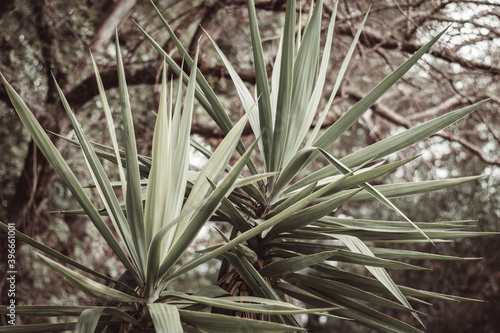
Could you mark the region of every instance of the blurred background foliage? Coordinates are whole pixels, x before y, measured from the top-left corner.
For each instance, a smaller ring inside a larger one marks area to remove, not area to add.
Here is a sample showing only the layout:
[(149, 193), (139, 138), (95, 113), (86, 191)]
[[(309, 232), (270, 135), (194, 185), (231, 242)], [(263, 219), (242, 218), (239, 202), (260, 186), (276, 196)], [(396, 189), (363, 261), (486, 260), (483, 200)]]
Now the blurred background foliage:
[[(418, 145), (407, 149), (393, 159), (420, 154), (420, 158), (390, 175), (390, 182), (411, 181), (484, 174), (479, 181), (429, 195), (394, 200), (413, 221), (440, 221), (477, 218), (480, 231), (498, 231), (500, 212), (500, 119), (497, 114), (500, 103), (500, 5), (495, 1), (453, 1), (381, 0), (372, 3), (371, 13), (348, 71), (334, 102), (334, 111), (326, 119), (331, 123), (423, 44), (445, 27), (451, 25), (447, 32), (433, 49), (353, 127), (331, 151), (337, 157), (426, 120), (488, 97), (493, 98), (472, 115)], [(117, 103), (116, 75), (112, 66), (114, 57), (114, 27), (118, 24), (135, 120), (139, 154), (149, 155), (159, 86), (161, 61), (135, 25), (135, 20), (170, 52), (174, 47), (157, 20), (148, 1), (129, 0), (83, 1), (39, 0), (3, 0), (0, 4), (0, 70), (31, 108), (44, 128), (65, 136), (72, 136), (50, 76), (53, 72), (90, 138), (99, 143), (108, 143), (108, 138), (88, 55), (90, 49), (98, 63), (111, 102)], [(15, 222), (18, 229), (75, 259), (93, 265), (95, 269), (116, 278), (122, 269), (88, 222), (75, 215), (49, 213), (78, 207), (35, 146), (15, 114), (2, 85), (0, 95), (0, 221)], [(423, 318), (429, 332), (499, 332), (500, 319), (497, 313), (500, 306), (500, 270), (498, 237), (487, 237), (429, 246), (425, 251), (484, 259), (475, 261), (422, 263), (434, 271), (391, 272), (397, 281), (423, 289), (480, 299), (487, 302), (453, 303), (433, 302), (432, 306), (422, 305), (430, 315)], [(201, 28), (207, 30), (249, 85), (253, 85), (251, 49), (245, 1), (180, 1), (156, 0), (158, 6), (192, 54), (198, 42), (202, 51), (199, 67), (223, 102), (231, 118), (238, 119), (243, 111), (228, 75)], [(18, 243), (18, 303), (23, 304), (65, 302), (69, 304), (90, 302), (88, 298), (57, 278), (22, 245)], [(334, 79), (359, 23), (371, 2), (367, 0), (340, 0), (330, 71)], [(256, 0), (266, 54), (276, 53), (285, 0)], [(198, 107), (192, 130), (196, 140), (215, 147), (223, 135)], [(343, 207), (336, 214), (360, 218), (396, 218), (377, 203), (364, 204), (360, 202)], [(355, 327), (346, 322), (311, 317), (305, 318), (310, 332), (367, 332), (366, 328)], [(52, 136), (66, 159), (73, 162), (78, 178), (91, 182), (78, 149)], [(208, 283), (217, 270), (207, 266), (176, 283), (194, 287)], [(211, 244), (209, 227), (197, 242), (203, 247)], [(310, 7), (309, 1), (299, 1), (304, 22)], [(0, 273), (5, 271), (5, 250), (0, 255)], [(325, 1), (325, 16), (329, 15), (334, 1)], [(402, 244), (401, 248), (422, 250), (422, 245)], [(244, 132), (244, 141), (254, 141), (249, 130)], [(193, 159), (194, 168), (204, 162), (199, 156)], [(0, 290), (4, 289), (5, 277), (1, 273)], [(329, 82), (324, 91), (332, 90), (334, 82)], [(179, 63), (183, 60), (173, 52)]]

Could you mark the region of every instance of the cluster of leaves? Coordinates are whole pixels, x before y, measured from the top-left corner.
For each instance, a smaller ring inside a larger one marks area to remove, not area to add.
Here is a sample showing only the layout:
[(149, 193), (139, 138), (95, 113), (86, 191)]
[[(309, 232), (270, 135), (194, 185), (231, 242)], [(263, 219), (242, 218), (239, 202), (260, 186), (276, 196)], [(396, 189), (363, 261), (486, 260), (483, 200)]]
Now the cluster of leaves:
[[(111, 146), (95, 145), (88, 139), (60, 89), (59, 94), (78, 140), (72, 142), (80, 146), (104, 208), (97, 209), (29, 109), (2, 76), (13, 105), (38, 146), (68, 186), (86, 214), (127, 269), (117, 281), (105, 276), (18, 232), (17, 237), (41, 251), (109, 284), (101, 284), (42, 255), (41, 259), (74, 286), (105, 302), (107, 306), (17, 306), (17, 315), (60, 316), (80, 316), (75, 323), (17, 326), (19, 332), (53, 332), (73, 329), (77, 332), (119, 332), (124, 326), (146, 332), (180, 332), (194, 330), (209, 332), (231, 332), (243, 329), (265, 332), (304, 331), (294, 314), (309, 313), (353, 320), (369, 327), (392, 332), (420, 332), (415, 328), (374, 309), (374, 305), (408, 311), (418, 318), (408, 300), (421, 302), (427, 298), (458, 300), (463, 298), (398, 286), (385, 269), (422, 269), (398, 259), (452, 259), (456, 258), (412, 251), (403, 251), (366, 245), (381, 242), (440, 242), (483, 234), (467, 231), (468, 221), (449, 221), (436, 223), (412, 222), (388, 199), (434, 191), (477, 179), (473, 177), (373, 186), (369, 182), (400, 167), (415, 158), (385, 164), (383, 158), (428, 137), (477, 109), (484, 101), (449, 113), (338, 159), (328, 152), (328, 148), (360, 118), (373, 104), (424, 55), (445, 31), (434, 38), (391, 74), (326, 130), (321, 129), (354, 50), (366, 17), (361, 24), (339, 72), (331, 95), (312, 132), (311, 128), (323, 95), (335, 23), (335, 9), (328, 27), (325, 46), (321, 57), (322, 0), (318, 1), (310, 12), (302, 33), (300, 18), (298, 32), (295, 1), (288, 0), (283, 32), (272, 75), (268, 79), (254, 2), (248, 0), (248, 5), (257, 89), (253, 95), (212, 39), (212, 43), (227, 68), (246, 113), (234, 126), (216, 95), (197, 67), (198, 51), (192, 59), (159, 11), (158, 15), (190, 70), (189, 75), (141, 28), (144, 34), (180, 79), (177, 87), (168, 84), (164, 65), (159, 108), (154, 132), (152, 157), (138, 156), (126, 80), (118, 40), (115, 45), (124, 140), (123, 147), (119, 146), (108, 101), (95, 63), (96, 78), (111, 140)], [(401, 216), (401, 221), (377, 221), (338, 218), (331, 215), (342, 203), (355, 200), (378, 200)], [(191, 294), (173, 290), (170, 286), (174, 279), (212, 259), (222, 260), (219, 279), (213, 286)], [(189, 138), (195, 99), (226, 134), (216, 151), (211, 152)], [(210, 221), (228, 224), (232, 229), (229, 236), (219, 232), (225, 243), (205, 249), (192, 261), (175, 266), (200, 231)], [(189, 145), (205, 155), (209, 160), (199, 172), (189, 171)], [(300, 179), (296, 176), (318, 158), (325, 158), (330, 164)], [(116, 163), (120, 180), (112, 183), (102, 165), (101, 158)], [(246, 148), (239, 138), (248, 120), (257, 140)], [(364, 266), (374, 277), (366, 277), (333, 262)], [(287, 301), (291, 298), (297, 299), (313, 309), (298, 308)], [(232, 166), (228, 163), (236, 150), (241, 157)], [(109, 216), (117, 238), (104, 221), (103, 216)], [(119, 200), (114, 187), (120, 187), (124, 197)], [(245, 167), (252, 176), (241, 176)], [(7, 232), (7, 226), (2, 223), (0, 229)]]

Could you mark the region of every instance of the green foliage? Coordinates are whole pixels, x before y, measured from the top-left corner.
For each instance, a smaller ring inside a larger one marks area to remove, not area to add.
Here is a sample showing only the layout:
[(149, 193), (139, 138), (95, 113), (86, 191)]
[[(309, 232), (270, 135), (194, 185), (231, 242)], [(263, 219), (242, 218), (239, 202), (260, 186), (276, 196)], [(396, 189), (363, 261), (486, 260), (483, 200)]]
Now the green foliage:
[[(96, 77), (111, 142), (109, 147), (95, 145), (86, 136), (60, 89), (59, 94), (76, 135), (104, 209), (96, 207), (24, 102), (2, 76), (12, 103), (37, 145), (65, 182), (87, 215), (126, 269), (118, 280), (112, 279), (20, 233), (16, 236), (44, 253), (107, 283), (101, 283), (40, 254), (43, 261), (75, 287), (104, 302), (106, 306), (84, 307), (35, 306), (19, 308), (19, 315), (79, 315), (78, 322), (63, 326), (56, 324), (16, 327), (19, 332), (53, 332), (71, 328), (78, 332), (106, 331), (117, 332), (126, 326), (142, 332), (180, 332), (194, 328), (207, 332), (235, 331), (240, 328), (263, 332), (303, 331), (293, 314), (307, 313), (350, 319), (369, 327), (390, 332), (420, 332), (417, 328), (401, 322), (374, 308), (372, 304), (408, 312), (420, 320), (410, 302), (430, 298), (457, 300), (462, 298), (409, 288), (395, 283), (386, 269), (422, 269), (402, 261), (409, 258), (451, 260), (455, 257), (378, 247), (379, 242), (440, 242), (486, 234), (468, 231), (468, 223), (453, 221), (435, 223), (413, 222), (388, 199), (434, 191), (478, 179), (474, 177), (373, 186), (370, 182), (415, 159), (413, 158), (386, 164), (384, 158), (428, 137), (477, 109), (484, 101), (447, 114), (342, 157), (336, 157), (327, 151), (356, 121), (428, 51), (444, 32), (436, 36), (386, 78), (323, 133), (321, 127), (345, 72), (366, 17), (360, 26), (338, 75), (333, 92), (314, 130), (310, 132), (323, 93), (331, 49), (336, 7), (328, 28), (325, 47), (320, 58), (322, 0), (315, 4), (304, 29), (296, 31), (295, 1), (288, 0), (283, 33), (272, 76), (268, 78), (254, 3), (249, 0), (248, 5), (256, 80), (255, 94), (248, 88), (214, 41), (208, 36), (231, 76), (246, 114), (233, 126), (219, 99), (197, 67), (198, 50), (192, 59), (158, 10), (159, 17), (190, 69), (190, 76), (143, 30), (146, 36), (168, 65), (181, 79), (176, 89), (166, 81), (166, 64), (163, 69), (160, 102), (153, 139), (152, 157), (138, 155), (124, 69), (118, 41), (116, 53), (124, 143), (119, 145), (107, 98), (95, 64)], [(227, 134), (214, 153), (190, 141), (190, 133), (195, 99)], [(358, 200), (377, 200), (402, 217), (400, 221), (335, 218), (332, 214), (344, 203)], [(219, 279), (214, 285), (191, 294), (170, 288), (172, 281), (212, 259), (221, 260)], [(220, 231), (223, 243), (206, 249), (190, 262), (178, 262), (208, 221), (216, 221), (232, 229), (229, 236)], [(189, 143), (210, 159), (198, 173), (189, 170)], [(100, 158), (115, 162), (123, 199), (119, 198)], [(329, 165), (301, 179), (297, 177), (317, 158), (325, 158)], [(239, 139), (248, 120), (257, 140), (246, 149)], [(289, 303), (290, 296), (313, 308), (303, 309)], [(236, 150), (242, 156), (232, 165), (228, 164)], [(114, 231), (109, 229), (102, 218), (109, 215)], [(357, 274), (362, 266), (374, 277)], [(246, 167), (252, 176), (244, 178), (242, 173)], [(7, 226), (1, 222), (0, 229), (7, 232)]]

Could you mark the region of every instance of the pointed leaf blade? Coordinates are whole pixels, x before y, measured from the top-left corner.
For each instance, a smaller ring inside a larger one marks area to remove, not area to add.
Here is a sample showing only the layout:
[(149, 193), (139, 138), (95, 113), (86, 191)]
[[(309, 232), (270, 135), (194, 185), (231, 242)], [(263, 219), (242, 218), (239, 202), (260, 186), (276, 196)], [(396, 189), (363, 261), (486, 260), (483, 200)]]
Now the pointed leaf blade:
[(181, 321), (178, 309), (172, 305), (161, 303), (149, 303), (148, 308), (155, 328), (157, 332), (179, 333), (183, 333), (184, 331), (181, 324)]
[(71, 270), (40, 254), (37, 255), (52, 269), (63, 276), (70, 284), (90, 295), (102, 300), (114, 302), (122, 302), (144, 303), (144, 301), (140, 298), (129, 295), (112, 288), (107, 287)]
[(146, 255), (147, 249), (143, 215), (143, 209), (137, 150), (132, 115), (123, 62), (119, 45), (117, 32), (116, 35), (116, 56), (121, 110), (122, 110), (125, 147), (126, 169), (127, 186), (126, 201), (127, 218), (132, 232), (134, 236), (133, 240), (138, 253), (139, 264), (142, 272), (146, 271)]
[[(254, 0), (247, 0), (250, 25), (250, 29), (254, 59), (258, 101), (259, 121), (261, 129), (260, 132), (262, 135), (262, 141), (264, 149), (263, 155), (268, 166), (270, 165), (271, 152), (271, 148), (273, 140), (273, 132), (270, 124), (272, 124), (272, 116), (270, 96), (266, 66), (264, 59), (261, 39), (258, 26)], [(266, 171), (277, 171), (272, 169)]]

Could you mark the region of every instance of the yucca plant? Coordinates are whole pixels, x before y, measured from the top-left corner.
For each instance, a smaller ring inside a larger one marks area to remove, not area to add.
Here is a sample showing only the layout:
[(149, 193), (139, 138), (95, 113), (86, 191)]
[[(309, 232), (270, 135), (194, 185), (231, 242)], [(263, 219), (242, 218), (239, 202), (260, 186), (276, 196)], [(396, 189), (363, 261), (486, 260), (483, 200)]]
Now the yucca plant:
[[(192, 59), (157, 8), (158, 15), (191, 71), (189, 75), (145, 31), (141, 29), (168, 65), (180, 78), (178, 87), (168, 89), (165, 65), (151, 158), (137, 154), (131, 111), (119, 45), (116, 50), (124, 139), (123, 147), (119, 146), (106, 96), (95, 64), (96, 77), (111, 139), (110, 147), (96, 146), (88, 140), (60, 90), (60, 96), (78, 138), (74, 143), (81, 147), (104, 208), (97, 209), (32, 114), (11, 86), (2, 78), (15, 108), (36, 143), (68, 186), (86, 214), (97, 228), (126, 269), (118, 281), (105, 276), (18, 232), (17, 237), (52, 257), (106, 282), (99, 283), (42, 255), (41, 259), (74, 286), (107, 303), (103, 306), (17, 306), (17, 315), (60, 316), (79, 316), (78, 322), (71, 323), (16, 326), (16, 332), (51, 332), (71, 330), (78, 332), (180, 332), (184, 331), (233, 332), (240, 330), (259, 332), (304, 331), (294, 314), (311, 313), (353, 320), (368, 327), (391, 332), (420, 332), (415, 328), (383, 313), (385, 307), (408, 311), (418, 318), (409, 301), (421, 302), (429, 298), (459, 301), (463, 298), (414, 289), (395, 284), (385, 269), (421, 269), (398, 259), (457, 259), (453, 257), (378, 247), (380, 243), (439, 242), (485, 234), (465, 230), (470, 225), (462, 221), (412, 222), (388, 199), (434, 191), (478, 179), (473, 177), (373, 186), (368, 183), (415, 159), (411, 158), (386, 164), (384, 158), (435, 133), (477, 109), (485, 101), (452, 112), (342, 157), (331, 155), (328, 150), (375, 102), (425, 54), (444, 32), (434, 38), (385, 79), (326, 130), (321, 129), (343, 77), (366, 18), (362, 22), (337, 76), (336, 84), (312, 131), (310, 131), (323, 95), (331, 49), (337, 4), (328, 27), (325, 46), (320, 58), (322, 0), (318, 1), (311, 10), (303, 32), (297, 27), (295, 1), (288, 0), (282, 36), (272, 75), (268, 79), (254, 3), (248, 0), (248, 5), (256, 81), (255, 93), (251, 92), (211, 38), (212, 43), (228, 70), (246, 113), (234, 126), (221, 103), (203, 75), (196, 67), (197, 53)], [(195, 98), (227, 135), (213, 153), (191, 140), (189, 136)], [(334, 211), (344, 203), (358, 200), (379, 200), (402, 218), (395, 221), (374, 221), (334, 217)], [(212, 287), (190, 294), (170, 288), (173, 280), (213, 259), (221, 261), (219, 277)], [(187, 263), (178, 261), (208, 221), (229, 225), (231, 230), (227, 235), (218, 229), (222, 244), (202, 250), (199, 256)], [(189, 144), (209, 158), (200, 172), (189, 171)], [(110, 181), (101, 163), (100, 157), (116, 163), (120, 181)], [(318, 158), (326, 159), (329, 165), (300, 179), (297, 175)], [(239, 139), (248, 119), (256, 141), (247, 149)], [(348, 268), (357, 265), (366, 269), (372, 276), (365, 276)], [(235, 149), (241, 156), (234, 165), (228, 165)], [(102, 219), (108, 215), (118, 239)], [(292, 297), (312, 310), (291, 305)], [(118, 199), (113, 186), (121, 187), (124, 198)], [(7, 233), (8, 227), (1, 222), (0, 228)], [(241, 176), (245, 167), (251, 176)], [(13, 327), (0, 330), (14, 332)], [(187, 86), (185, 95), (182, 82)]]
[[(454, 111), (340, 158), (331, 155), (328, 150), (364, 113), (426, 53), (445, 31), (441, 32), (386, 78), (331, 126), (321, 131), (324, 121), (342, 80), (368, 14), (364, 18), (338, 73), (335, 85), (327, 103), (310, 132), (323, 92), (327, 74), (338, 1), (335, 5), (328, 28), (324, 50), (320, 52), (322, 1), (318, 1), (310, 12), (303, 33), (297, 25), (295, 1), (288, 0), (284, 26), (271, 77), (267, 76), (266, 65), (254, 2), (248, 0), (248, 7), (256, 82), (255, 92), (251, 92), (213, 40), (207, 35), (227, 69), (246, 112), (251, 112), (249, 120), (255, 136), (258, 140), (259, 156), (247, 164), (251, 173), (267, 177), (256, 186), (250, 185), (233, 192), (216, 213), (214, 219), (228, 223), (233, 229), (225, 244), (204, 254), (178, 271), (174, 276), (218, 256), (224, 256), (218, 283), (233, 294), (251, 294), (278, 300), (295, 298), (310, 306), (341, 306), (329, 313), (355, 320), (364, 325), (385, 331), (410, 332), (419, 330), (373, 309), (372, 304), (410, 311), (420, 321), (408, 300), (420, 301), (430, 298), (458, 300), (463, 298), (423, 291), (396, 285), (385, 269), (421, 269), (397, 260), (416, 259), (453, 259), (445, 256), (383, 248), (368, 243), (443, 242), (464, 237), (485, 235), (464, 230), (469, 225), (460, 220), (434, 223), (413, 222), (388, 199), (434, 191), (478, 179), (473, 177), (373, 186), (368, 183), (415, 159), (411, 158), (385, 165), (383, 158), (422, 140), (464, 117), (482, 105), (485, 101)], [(332, 213), (345, 201), (378, 200), (401, 216), (399, 221), (377, 221), (337, 218)], [(231, 124), (222, 105), (202, 74), (198, 72), (197, 81), (199, 88), (196, 95), (199, 102), (223, 131), (229, 132)], [(325, 158), (329, 165), (319, 170), (313, 170), (301, 180), (297, 175), (308, 167), (315, 158)], [(344, 268), (349, 265), (333, 265), (332, 261), (365, 266), (373, 277), (361, 276)], [(167, 31), (188, 63), (191, 59), (167, 22), (157, 10)], [(177, 65), (147, 33), (151, 43), (173, 69)], [(253, 263), (238, 248), (242, 243), (252, 255)], [(212, 154), (195, 143), (195, 147), (208, 157)]]
[[(87, 138), (60, 89), (58, 90), (65, 109), (78, 139), (75, 143), (79, 145), (104, 207), (98, 210), (46, 134), (25, 104), (2, 76), (2, 78), (15, 109), (38, 146), (68, 186), (86, 214), (95, 225), (126, 269), (118, 281), (105, 276), (18, 232), (15, 236), (41, 251), (90, 275), (105, 280), (106, 284), (99, 283), (40, 254), (42, 260), (75, 287), (107, 304), (106, 306), (17, 306), (16, 315), (45, 316), (79, 316), (78, 321), (73, 323), (30, 325), (0, 328), (0, 332), (53, 332), (71, 330), (78, 332), (180, 332), (195, 328), (208, 332), (236, 331), (242, 329), (266, 332), (285, 332), (296, 329), (282, 320), (262, 321), (234, 317), (203, 311), (206, 307), (251, 313), (264, 313), (276, 316), (303, 313), (303, 309), (281, 301), (249, 296), (245, 297), (234, 297), (221, 288), (214, 286), (190, 295), (169, 288), (170, 270), (190, 245), (198, 232), (212, 217), (230, 191), (257, 179), (242, 179), (240, 175), (252, 151), (254, 143), (223, 178), (224, 172), (237, 144), (248, 117), (243, 117), (230, 131), (203, 168), (195, 177), (189, 171), (189, 144), (195, 88), (196, 58), (191, 63), (191, 74), (185, 95), (180, 82), (174, 104), (173, 85), (169, 93), (164, 65), (159, 109), (154, 133), (152, 158), (144, 158), (137, 155), (131, 110), (119, 45), (116, 40), (117, 64), (124, 136), (123, 151), (118, 145), (110, 109), (95, 63), (96, 77), (112, 144), (108, 152), (95, 148)], [(99, 155), (113, 160), (118, 166), (121, 187), (125, 197), (120, 201), (99, 159)], [(118, 238), (111, 232), (101, 215), (108, 215)], [(140, 172), (148, 176), (146, 186), (142, 188)], [(8, 226), (1, 222), (1, 229), (7, 233)], [(314, 312), (329, 310), (330, 306), (325, 309), (310, 310)]]

